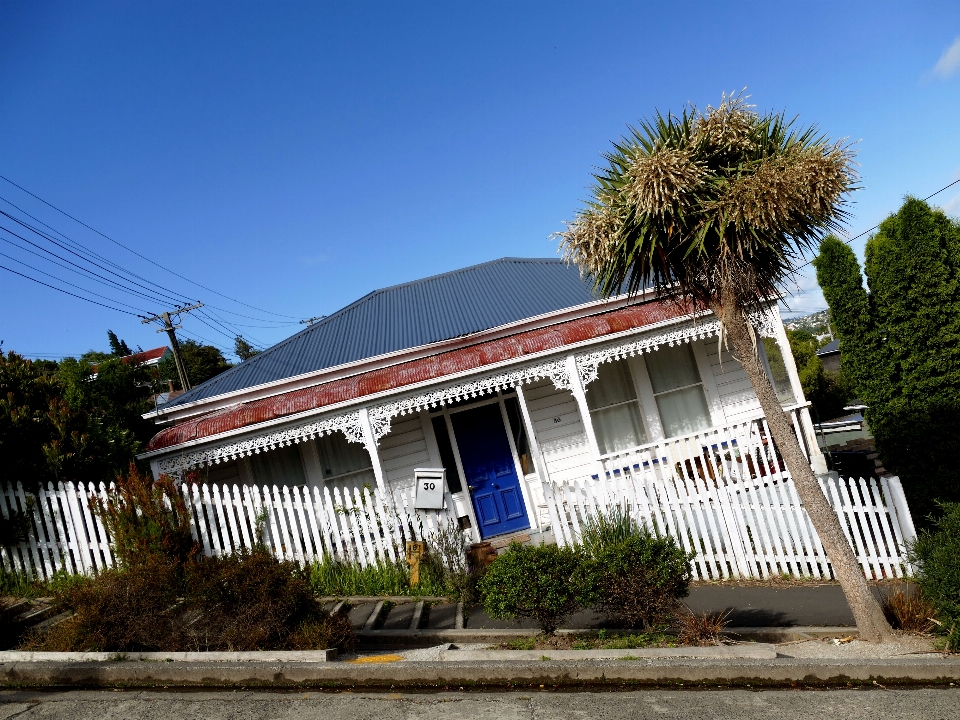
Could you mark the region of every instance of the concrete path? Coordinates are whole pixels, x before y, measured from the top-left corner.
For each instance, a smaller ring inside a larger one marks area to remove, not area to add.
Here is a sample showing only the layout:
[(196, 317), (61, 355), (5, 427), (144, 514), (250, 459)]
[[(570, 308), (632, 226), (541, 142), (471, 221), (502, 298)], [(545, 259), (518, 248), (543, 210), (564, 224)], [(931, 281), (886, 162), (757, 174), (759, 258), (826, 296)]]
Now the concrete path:
[(143, 691), (0, 692), (0, 719), (116, 720), (134, 718), (145, 720), (183, 720), (288, 719), (327, 718), (337, 720), (552, 720), (678, 718), (685, 720), (769, 720), (809, 718), (820, 720), (862, 720), (921, 718), (957, 718), (960, 713), (960, 693), (957, 689), (778, 691), (729, 690), (692, 692), (655, 690), (635, 692), (593, 692), (553, 693), (546, 690), (488, 693), (445, 692), (432, 694), (297, 693), (209, 692), (184, 693)]
[[(737, 627), (841, 626), (853, 626), (854, 620), (839, 585), (827, 584), (790, 586), (779, 588), (720, 585), (702, 585), (693, 587), (685, 602), (696, 612), (722, 612), (730, 609), (729, 625)], [(447, 603), (429, 603), (416, 615), (416, 600), (412, 598), (406, 602), (400, 601), (392, 605), (378, 600), (356, 601), (351, 607), (349, 616), (355, 628), (367, 632), (382, 630), (394, 632), (410, 629), (437, 630), (453, 630), (457, 625), (457, 605)], [(531, 621), (514, 622), (490, 618), (480, 605), (464, 609), (463, 626), (467, 630), (534, 629), (537, 625)], [(585, 610), (572, 616), (563, 626), (568, 629), (585, 629), (605, 626), (604, 619), (591, 610)]]

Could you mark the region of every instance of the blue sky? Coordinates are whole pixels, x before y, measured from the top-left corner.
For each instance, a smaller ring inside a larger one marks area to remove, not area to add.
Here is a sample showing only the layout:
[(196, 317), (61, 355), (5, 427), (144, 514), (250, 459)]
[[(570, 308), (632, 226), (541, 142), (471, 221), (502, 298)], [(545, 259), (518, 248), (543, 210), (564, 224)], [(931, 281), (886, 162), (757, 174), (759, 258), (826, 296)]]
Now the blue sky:
[[(310, 3), (266, 2), (63, 3), (3, 0), (0, 4), (0, 174), (141, 254), (209, 288), (192, 285), (91, 232), (1, 180), (0, 197), (172, 295), (211, 303), (225, 325), (187, 315), (183, 330), (228, 348), (232, 323), (261, 344), (272, 344), (298, 329), (297, 319), (330, 313), (373, 289), (504, 256), (554, 256), (557, 244), (548, 237), (574, 214), (609, 143), (647, 114), (718, 102), (722, 92), (747, 88), (758, 108), (782, 110), (835, 136), (857, 140), (864, 191), (856, 192), (851, 236), (868, 228), (896, 209), (905, 194), (927, 195), (960, 176), (960, 2), (661, 3), (565, 2)], [(106, 328), (147, 349), (164, 339), (133, 316), (91, 305), (0, 270), (0, 336), (4, 347), (35, 356), (73, 355), (106, 345)], [(163, 304), (88, 282), (2, 242), (6, 255), (142, 310), (165, 310)], [(800, 310), (822, 309), (822, 299), (807, 278), (791, 305)], [(960, 215), (959, 184), (935, 200)], [(11, 259), (0, 257), (0, 264), (57, 284)]]

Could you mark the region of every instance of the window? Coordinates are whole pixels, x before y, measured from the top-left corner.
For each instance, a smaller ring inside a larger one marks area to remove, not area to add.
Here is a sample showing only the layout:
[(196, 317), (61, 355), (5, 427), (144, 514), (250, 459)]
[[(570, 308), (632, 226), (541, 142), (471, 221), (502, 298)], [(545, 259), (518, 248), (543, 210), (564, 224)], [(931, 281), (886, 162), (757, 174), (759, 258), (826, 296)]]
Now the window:
[(278, 487), (303, 485), (306, 481), (298, 446), (294, 445), (286, 447), (281, 447), (250, 456), (251, 468), (255, 483), (259, 485), (278, 486)]
[(786, 365), (779, 343), (773, 338), (763, 338), (763, 345), (767, 370), (780, 403), (784, 405), (795, 403), (795, 398)]
[(454, 455), (450, 438), (444, 415), (436, 415), (431, 420), (438, 447), (442, 465), (446, 470), (446, 476), (448, 488), (451, 493), (458, 493), (462, 491), (463, 484)]
[(664, 436), (668, 438), (695, 432), (711, 426), (710, 415), (701, 380), (692, 349), (688, 343), (673, 347), (666, 347), (645, 356), (646, 363), (663, 428)]
[(640, 414), (633, 378), (626, 360), (620, 360), (601, 364), (598, 369), (598, 379), (587, 387), (586, 398), (599, 448), (601, 454), (616, 452), (641, 445), (647, 441)]
[(324, 479), (327, 480), (342, 475), (372, 468), (372, 463), (369, 453), (361, 443), (349, 443), (341, 432), (335, 432), (320, 438), (315, 442)]

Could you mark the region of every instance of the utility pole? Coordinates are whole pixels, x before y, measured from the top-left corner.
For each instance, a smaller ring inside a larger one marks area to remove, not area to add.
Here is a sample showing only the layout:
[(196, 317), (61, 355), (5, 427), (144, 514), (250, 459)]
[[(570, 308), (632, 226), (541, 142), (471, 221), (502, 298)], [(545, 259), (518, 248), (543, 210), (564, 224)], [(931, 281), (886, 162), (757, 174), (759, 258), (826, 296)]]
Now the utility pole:
[(174, 325), (171, 320), (171, 314), (178, 316), (183, 313), (203, 307), (203, 303), (199, 302), (191, 306), (179, 308), (171, 312), (164, 312), (153, 316), (142, 318), (144, 324), (162, 320), (164, 326), (156, 332), (166, 332), (170, 341), (175, 363), (183, 391), (189, 391), (191, 387), (184, 363), (181, 356), (180, 349), (175, 332), (182, 325)]

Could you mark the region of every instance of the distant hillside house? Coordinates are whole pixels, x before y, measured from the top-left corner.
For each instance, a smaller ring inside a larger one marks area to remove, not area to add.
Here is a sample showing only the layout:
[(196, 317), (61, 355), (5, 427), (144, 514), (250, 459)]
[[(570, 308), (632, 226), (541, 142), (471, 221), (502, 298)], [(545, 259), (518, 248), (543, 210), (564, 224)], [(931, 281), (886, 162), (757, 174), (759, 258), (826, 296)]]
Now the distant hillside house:
[[(162, 360), (172, 355), (170, 348), (166, 346), (142, 351), (119, 358), (121, 362), (128, 364), (133, 364), (140, 365), (147, 368), (153, 368), (159, 365)], [(92, 377), (96, 378), (98, 365), (94, 364), (92, 367)]]
[[(651, 294), (598, 300), (575, 268), (555, 259), (506, 258), (372, 292), (302, 331), (174, 399), (148, 415), (167, 426), (152, 439), (145, 454), (155, 475), (199, 471), (195, 476), (212, 483), (353, 488), (367, 484), (388, 491), (412, 486), (417, 468), (444, 468), (460, 521), (478, 539), (539, 530), (546, 521), (542, 484), (613, 474), (629, 466), (705, 475), (714, 472), (712, 458), (724, 454), (757, 475), (769, 471), (739, 449), (737, 437), (769, 442), (759, 403), (741, 366), (717, 340), (719, 324), (710, 314), (655, 300)], [(815, 470), (826, 471), (775, 301), (754, 323), (773, 343), (758, 343), (761, 352), (780, 355), (768, 361), (774, 385)], [(699, 453), (695, 461), (670, 459), (680, 444)]]
[(841, 358), (839, 346), (839, 340), (835, 339), (817, 351), (817, 355), (821, 360), (825, 370), (833, 372), (839, 372), (841, 363)]

